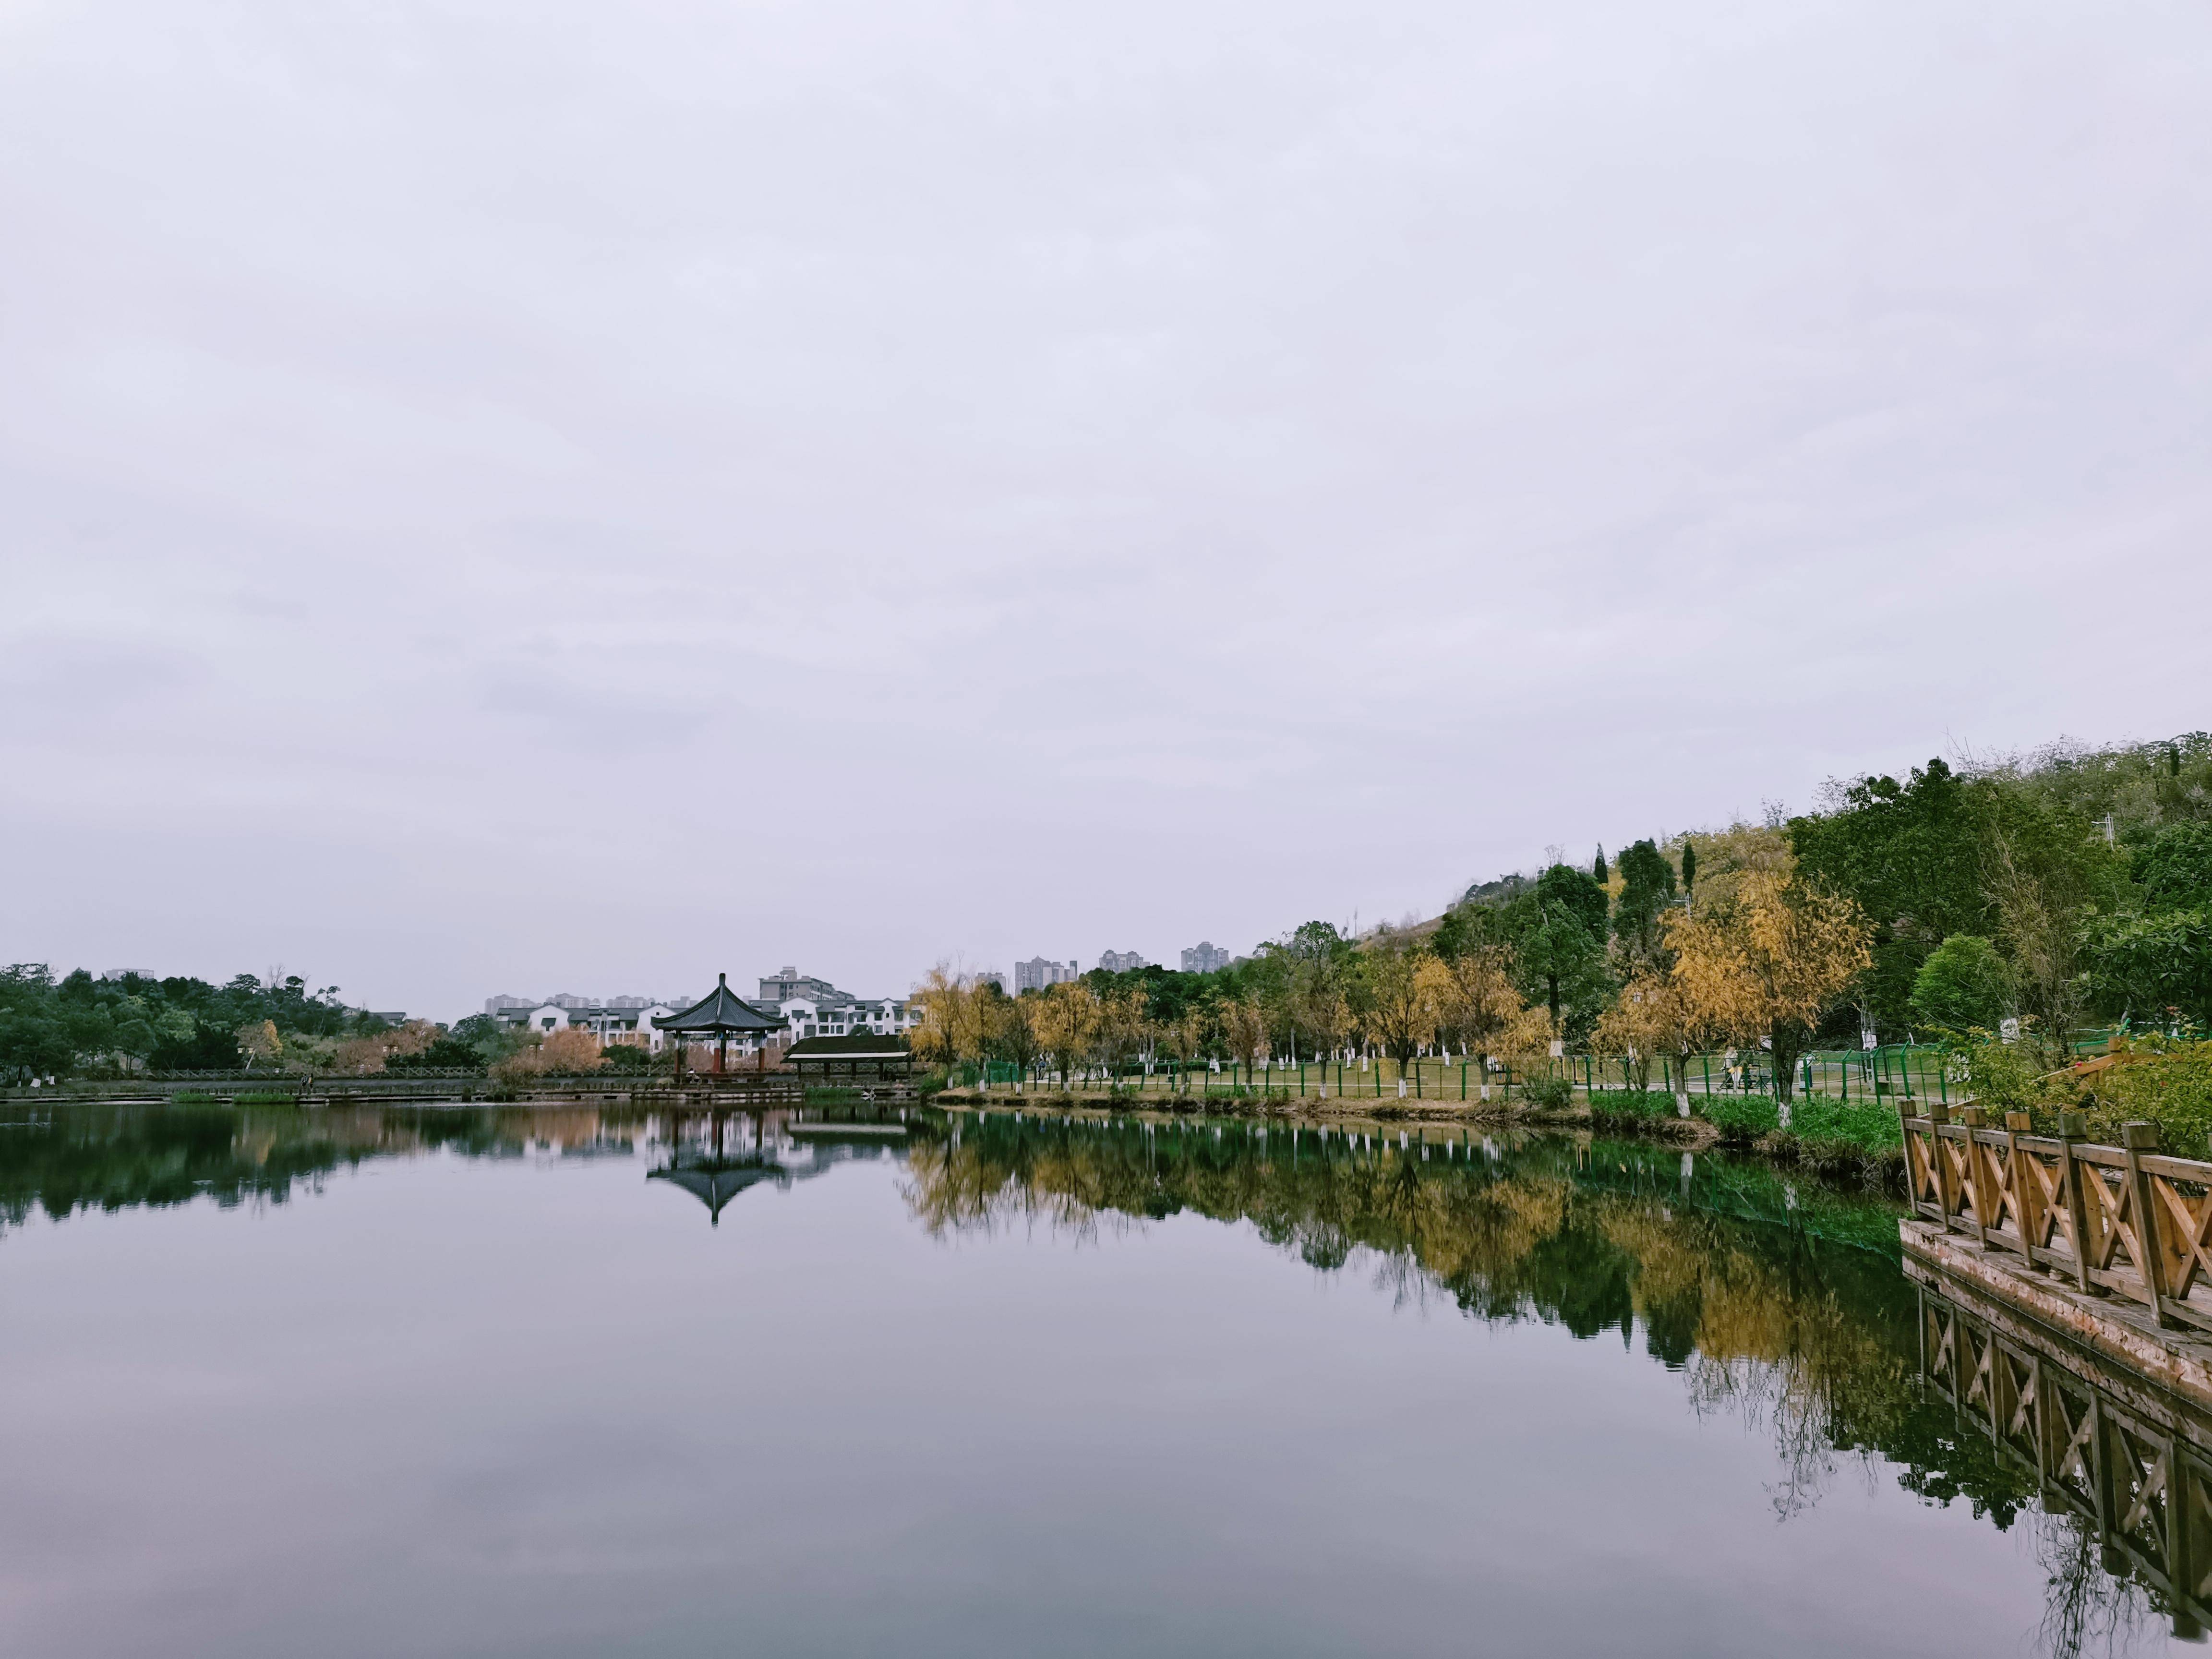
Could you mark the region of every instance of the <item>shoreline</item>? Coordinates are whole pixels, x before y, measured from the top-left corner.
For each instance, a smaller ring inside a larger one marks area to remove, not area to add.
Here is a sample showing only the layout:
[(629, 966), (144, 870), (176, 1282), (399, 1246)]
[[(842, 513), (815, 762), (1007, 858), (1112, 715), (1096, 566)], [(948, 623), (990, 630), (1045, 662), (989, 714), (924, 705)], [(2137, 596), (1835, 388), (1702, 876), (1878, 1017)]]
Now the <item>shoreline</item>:
[(924, 1103), (948, 1109), (1040, 1110), (1098, 1116), (1228, 1117), (1329, 1127), (1364, 1124), (1402, 1129), (1456, 1127), (1594, 1134), (1655, 1143), (1694, 1154), (1719, 1151), (1808, 1173), (1836, 1187), (1896, 1198), (1905, 1194), (1902, 1147), (1868, 1147), (1849, 1141), (1807, 1139), (1790, 1131), (1771, 1131), (1754, 1137), (1732, 1136), (1706, 1119), (1611, 1117), (1581, 1102), (1569, 1108), (1519, 1108), (1496, 1103), (1462, 1104), (1287, 1097), (1228, 1102), (1201, 1097), (1181, 1111), (1156, 1099), (1142, 1102), (1064, 1091), (1018, 1094), (965, 1088), (940, 1091)]

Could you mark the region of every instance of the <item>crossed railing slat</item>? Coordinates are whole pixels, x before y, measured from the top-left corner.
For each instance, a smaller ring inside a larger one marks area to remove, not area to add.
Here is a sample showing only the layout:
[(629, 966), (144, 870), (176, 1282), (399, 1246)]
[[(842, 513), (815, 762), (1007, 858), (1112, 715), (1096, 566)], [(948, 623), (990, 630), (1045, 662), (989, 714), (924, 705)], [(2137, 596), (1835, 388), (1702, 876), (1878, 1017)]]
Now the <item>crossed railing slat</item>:
[(2160, 1324), (2212, 1330), (2212, 1162), (2165, 1155), (2154, 1124), (2129, 1123), (2118, 1147), (2088, 1142), (2081, 1114), (2063, 1112), (2057, 1136), (2036, 1135), (2026, 1112), (2006, 1113), (2002, 1128), (1986, 1123), (1982, 1110), (1930, 1105), (1920, 1116), (1909, 1102), (1899, 1105), (1909, 1198), (1917, 1214), (2065, 1279), (2091, 1295), (2117, 1294), (2142, 1304)]

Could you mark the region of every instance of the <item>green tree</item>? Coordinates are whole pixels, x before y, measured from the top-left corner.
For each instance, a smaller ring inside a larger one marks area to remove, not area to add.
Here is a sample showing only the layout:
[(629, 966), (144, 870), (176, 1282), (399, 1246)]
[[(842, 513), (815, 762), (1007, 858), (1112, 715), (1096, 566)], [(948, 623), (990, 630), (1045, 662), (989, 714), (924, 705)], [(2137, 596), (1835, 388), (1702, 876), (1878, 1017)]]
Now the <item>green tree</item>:
[(1622, 854), (1619, 863), (1624, 885), (1613, 916), (1614, 934), (1638, 959), (1650, 960), (1659, 945), (1658, 921), (1661, 914), (1675, 895), (1674, 870), (1650, 838), (1633, 842)]
[(2089, 928), (2084, 950), (2092, 993), (2100, 1006), (2129, 1017), (2136, 1024), (2163, 1025), (2173, 1010), (2201, 1029), (2212, 1028), (2212, 908), (2100, 918)]
[(1562, 863), (1548, 867), (1539, 878), (1535, 895), (1541, 902), (1569, 911), (1595, 940), (1601, 941), (1606, 934), (1610, 902), (1604, 887), (1590, 875)]
[(2179, 823), (2159, 830), (2130, 860), (2130, 874), (2141, 890), (2147, 909), (2212, 908), (2212, 823)]
[(1508, 944), (1516, 983), (1524, 995), (1546, 1006), (1555, 1026), (1581, 1036), (1610, 999), (1611, 988), (1602, 946), (1581, 911), (1534, 892), (1524, 895), (1504, 908), (1499, 925)]
[(1911, 998), (1911, 1011), (1917, 1022), (1936, 1030), (1959, 1033), (1977, 1030), (1993, 1031), (2011, 1012), (2014, 988), (2010, 969), (1989, 939), (1976, 935), (1954, 934), (1945, 939), (1918, 969)]

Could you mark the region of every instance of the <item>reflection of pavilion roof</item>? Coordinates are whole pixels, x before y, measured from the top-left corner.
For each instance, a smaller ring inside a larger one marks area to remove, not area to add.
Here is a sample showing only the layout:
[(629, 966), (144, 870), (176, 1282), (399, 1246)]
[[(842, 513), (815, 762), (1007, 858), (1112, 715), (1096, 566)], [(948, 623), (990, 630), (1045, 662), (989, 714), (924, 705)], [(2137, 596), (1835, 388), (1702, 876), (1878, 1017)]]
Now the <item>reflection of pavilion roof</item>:
[(747, 1188), (769, 1182), (786, 1189), (795, 1182), (826, 1174), (835, 1163), (881, 1155), (877, 1146), (857, 1152), (853, 1146), (831, 1145), (791, 1150), (799, 1155), (790, 1162), (759, 1152), (726, 1158), (678, 1152), (666, 1166), (647, 1171), (647, 1179), (666, 1181), (692, 1194), (708, 1207), (712, 1221), (718, 1225), (720, 1210)]
[(783, 1020), (764, 1014), (729, 990), (726, 973), (719, 975), (716, 989), (700, 1002), (672, 1015), (653, 1017), (652, 1024), (659, 1030), (683, 1034), (739, 1035), (773, 1032), (784, 1029)]
[(769, 1159), (753, 1158), (732, 1160), (720, 1158), (678, 1161), (669, 1166), (648, 1171), (648, 1179), (665, 1180), (691, 1193), (708, 1206), (713, 1224), (718, 1225), (720, 1209), (745, 1189), (763, 1182), (773, 1182), (780, 1187), (788, 1187), (795, 1178), (792, 1171)]

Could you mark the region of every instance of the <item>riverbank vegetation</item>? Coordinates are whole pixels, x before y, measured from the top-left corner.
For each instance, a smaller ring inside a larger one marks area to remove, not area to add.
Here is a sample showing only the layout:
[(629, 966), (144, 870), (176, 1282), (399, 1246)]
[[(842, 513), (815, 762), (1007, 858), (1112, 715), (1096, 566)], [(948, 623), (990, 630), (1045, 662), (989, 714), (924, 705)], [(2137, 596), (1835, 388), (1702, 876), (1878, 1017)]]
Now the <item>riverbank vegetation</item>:
[[(981, 1080), (1045, 1080), (1061, 1089), (1203, 1071), (1264, 1090), (1301, 1063), (1389, 1065), (1401, 1078), (1431, 1060), (1469, 1063), (1522, 1099), (1575, 1087), (1601, 1114), (1653, 1116), (1624, 1097), (1657, 1095), (1740, 1135), (1758, 1121), (1808, 1143), (1894, 1146), (1896, 1103), (1929, 1093), (1929, 1070), (1945, 1100), (2047, 1113), (2073, 1106), (2108, 1127), (2131, 1115), (2160, 1121), (2175, 1147), (2203, 1151), (2212, 1125), (2212, 737), (2194, 733), (2158, 743), (2094, 749), (2060, 744), (2028, 757), (1925, 766), (1832, 784), (1813, 812), (1629, 842), (1622, 852), (1474, 884), (1437, 918), (1352, 936), (1323, 921), (1307, 922), (1218, 973), (1105, 972), (1009, 999), (993, 977), (935, 970), (919, 991), (918, 1054)], [(1845, 1059), (1902, 1045), (1917, 1050), (1905, 1066)]]
[(641, 1069), (650, 1060), (643, 1049), (606, 1048), (581, 1030), (541, 1033), (508, 1028), (482, 1014), (447, 1027), (418, 1018), (393, 1023), (341, 1003), (335, 986), (312, 990), (300, 976), (240, 975), (220, 986), (187, 976), (161, 977), (131, 973), (97, 979), (82, 969), (58, 979), (45, 963), (18, 963), (0, 969), (0, 1085), (151, 1073), (236, 1073), (284, 1077), (448, 1072), (489, 1074), (495, 1081), (514, 1083), (548, 1073), (568, 1073), (611, 1066)]

